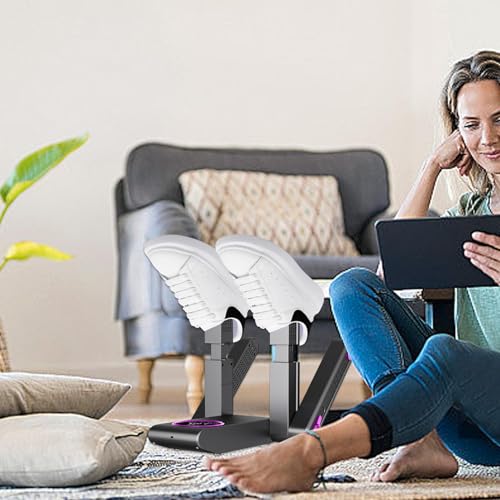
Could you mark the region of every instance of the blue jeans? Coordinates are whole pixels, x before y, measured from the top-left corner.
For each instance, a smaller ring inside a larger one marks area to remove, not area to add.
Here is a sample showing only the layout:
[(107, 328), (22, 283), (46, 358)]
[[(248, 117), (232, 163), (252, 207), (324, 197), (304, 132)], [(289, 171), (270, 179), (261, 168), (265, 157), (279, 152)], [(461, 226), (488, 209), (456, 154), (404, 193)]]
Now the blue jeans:
[(330, 287), (331, 307), (341, 336), (356, 368), (374, 393), (373, 397), (350, 410), (364, 417), (370, 430), (372, 442), (372, 456), (391, 448), (418, 440), (435, 429), (448, 449), (471, 463), (500, 466), (500, 352), (478, 347), (470, 343), (457, 340), (447, 334), (437, 334), (372, 272), (361, 268), (354, 268), (343, 273), (334, 279)]

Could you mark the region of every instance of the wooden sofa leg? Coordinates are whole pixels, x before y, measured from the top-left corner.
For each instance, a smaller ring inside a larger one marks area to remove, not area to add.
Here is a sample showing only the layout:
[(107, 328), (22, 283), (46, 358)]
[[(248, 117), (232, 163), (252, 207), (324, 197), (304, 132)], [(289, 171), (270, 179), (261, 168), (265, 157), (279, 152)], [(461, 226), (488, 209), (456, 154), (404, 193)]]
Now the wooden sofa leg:
[(155, 359), (142, 359), (137, 362), (139, 374), (138, 392), (139, 396), (139, 402), (143, 404), (149, 404), (152, 388), (152, 371), (154, 367)]
[(203, 386), (204, 364), (204, 357), (196, 355), (186, 355), (184, 364), (187, 380), (187, 390), (186, 397), (190, 416), (195, 412), (202, 400), (203, 396)]

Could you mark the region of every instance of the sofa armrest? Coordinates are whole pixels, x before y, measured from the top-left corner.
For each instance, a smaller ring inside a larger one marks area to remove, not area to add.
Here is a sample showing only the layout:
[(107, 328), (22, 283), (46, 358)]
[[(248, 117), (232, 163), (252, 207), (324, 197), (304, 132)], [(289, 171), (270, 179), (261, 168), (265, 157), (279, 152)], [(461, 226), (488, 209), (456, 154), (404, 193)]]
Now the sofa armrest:
[[(378, 248), (375, 224), (379, 219), (391, 219), (396, 216), (396, 212), (382, 212), (369, 219), (360, 234), (358, 247), (362, 255), (374, 255), (378, 254)], [(438, 217), (439, 215), (432, 207), (428, 212), (428, 217)]]
[(142, 208), (120, 215), (117, 220), (118, 272), (115, 318), (119, 320), (130, 319), (149, 312), (161, 310), (165, 301), (164, 295), (168, 289), (163, 286), (160, 276), (153, 268), (143, 252), (143, 247), (145, 242), (156, 237), (167, 234), (179, 234), (199, 239), (199, 233), (195, 222), (183, 206), (175, 202), (162, 200)]
[(397, 214), (394, 212), (382, 212), (377, 214), (368, 220), (360, 234), (359, 240), (358, 247), (362, 255), (378, 255), (379, 251), (378, 250), (377, 237), (376, 235), (375, 224), (378, 220), (383, 219), (389, 219), (393, 218)]

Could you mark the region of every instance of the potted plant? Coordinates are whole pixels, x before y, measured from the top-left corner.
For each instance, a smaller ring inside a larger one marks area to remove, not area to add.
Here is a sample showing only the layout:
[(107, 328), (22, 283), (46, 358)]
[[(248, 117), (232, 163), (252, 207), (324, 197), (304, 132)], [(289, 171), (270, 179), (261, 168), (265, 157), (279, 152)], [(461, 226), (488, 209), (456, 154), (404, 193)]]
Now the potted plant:
[[(0, 188), (0, 195), (4, 204), (3, 209), (0, 214), (0, 224), (2, 223), (6, 213), (14, 201), (26, 190), (39, 180), (48, 172), (57, 165), (67, 156), (86, 142), (88, 135), (73, 138), (41, 148), (25, 157), (18, 163), (9, 177)], [(0, 264), (0, 271), (10, 262), (15, 260), (20, 261), (29, 259), (33, 257), (39, 257), (58, 261), (71, 259), (70, 255), (55, 248), (47, 245), (31, 241), (21, 241), (11, 245), (7, 250)], [(0, 321), (0, 371), (8, 371), (10, 367), (4, 332)]]

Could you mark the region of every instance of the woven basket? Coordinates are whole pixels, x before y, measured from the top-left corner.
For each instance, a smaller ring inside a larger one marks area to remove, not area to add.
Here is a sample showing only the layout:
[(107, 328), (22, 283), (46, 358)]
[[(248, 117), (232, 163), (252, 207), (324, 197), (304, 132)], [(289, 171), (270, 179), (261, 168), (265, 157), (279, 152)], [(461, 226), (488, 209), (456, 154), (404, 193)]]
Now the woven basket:
[(1, 320), (0, 321), (0, 372), (10, 371), (10, 365), (5, 334)]

